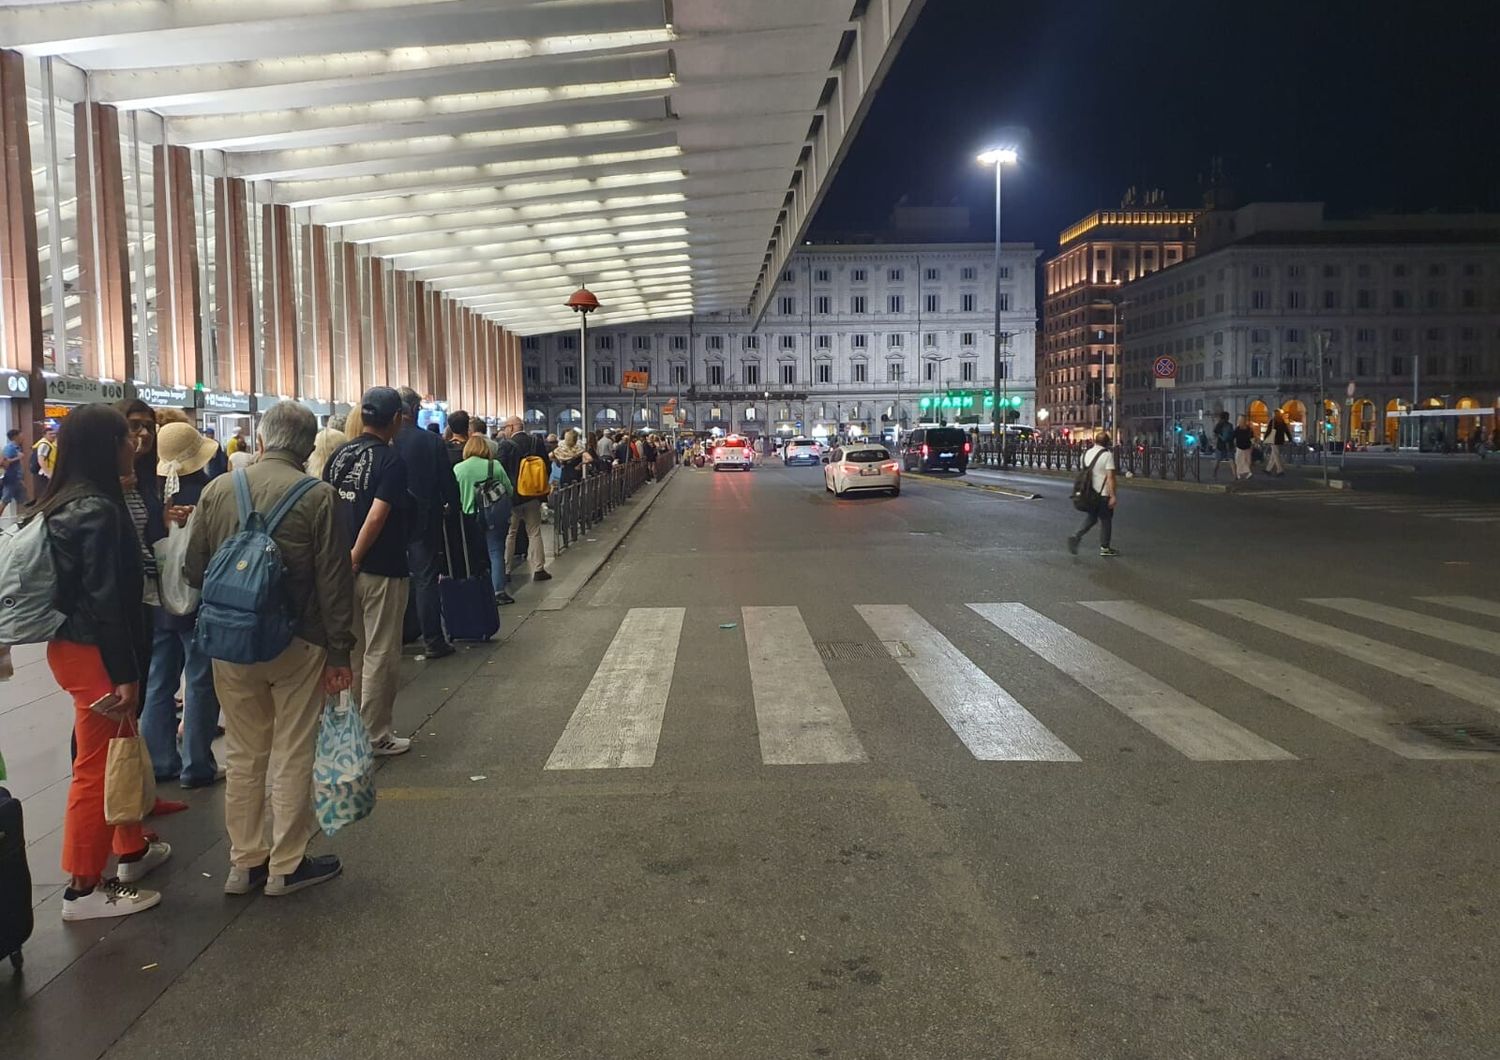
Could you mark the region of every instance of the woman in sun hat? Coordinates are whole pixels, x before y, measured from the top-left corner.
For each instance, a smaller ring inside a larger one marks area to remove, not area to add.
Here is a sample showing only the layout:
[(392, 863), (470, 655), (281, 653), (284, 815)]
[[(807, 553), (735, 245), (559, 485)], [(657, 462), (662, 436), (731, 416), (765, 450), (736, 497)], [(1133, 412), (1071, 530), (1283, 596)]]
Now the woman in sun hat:
[[(175, 616), (160, 606), (152, 608), (153, 626), (152, 658), (143, 704), (141, 724), (158, 781), (177, 780), (184, 789), (211, 785), (223, 776), (211, 752), (220, 713), (209, 659), (195, 644), (196, 613)], [(210, 477), (209, 466), (219, 451), (216, 441), (204, 436), (190, 423), (168, 422), (159, 429), (156, 440), (156, 472), (165, 504), (167, 524), (185, 528)], [(187, 680), (183, 706), (182, 744), (179, 751), (174, 699), (185, 672)]]

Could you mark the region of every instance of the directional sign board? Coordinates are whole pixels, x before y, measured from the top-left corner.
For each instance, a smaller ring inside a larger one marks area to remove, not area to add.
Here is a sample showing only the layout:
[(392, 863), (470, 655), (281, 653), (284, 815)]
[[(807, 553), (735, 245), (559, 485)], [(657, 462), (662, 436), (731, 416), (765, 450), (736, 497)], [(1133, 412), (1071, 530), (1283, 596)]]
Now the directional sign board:
[(644, 393), (649, 387), (649, 373), (637, 371), (625, 371), (622, 375), (622, 388)]
[(1161, 389), (1175, 387), (1178, 365), (1174, 357), (1167, 355), (1160, 355), (1153, 363), (1152, 367), (1156, 388)]

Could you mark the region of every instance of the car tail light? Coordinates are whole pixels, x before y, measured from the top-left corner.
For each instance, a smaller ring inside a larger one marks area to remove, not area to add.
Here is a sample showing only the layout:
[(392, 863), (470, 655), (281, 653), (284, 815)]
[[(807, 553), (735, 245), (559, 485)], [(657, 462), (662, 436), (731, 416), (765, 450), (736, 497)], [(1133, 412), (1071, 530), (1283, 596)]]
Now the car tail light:
[(851, 474), (856, 473), (860, 470), (858, 465), (850, 464), (841, 464), (841, 470), (845, 473)]
[(921, 448), (921, 454), (925, 459), (929, 454), (929, 446), (924, 443)]
[(971, 452), (971, 443), (965, 441), (963, 448), (963, 453), (967, 454)]
[(898, 464), (894, 462), (883, 464), (883, 469), (887, 471), (899, 472), (899, 468)]

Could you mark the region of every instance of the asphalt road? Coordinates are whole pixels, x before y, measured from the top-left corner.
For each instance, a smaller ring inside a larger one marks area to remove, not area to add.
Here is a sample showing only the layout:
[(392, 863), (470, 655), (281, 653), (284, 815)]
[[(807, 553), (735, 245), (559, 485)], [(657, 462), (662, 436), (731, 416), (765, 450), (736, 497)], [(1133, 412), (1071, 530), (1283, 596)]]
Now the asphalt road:
[(254, 899), (110, 1048), (108, 1057), (674, 1057), (1495, 1058), (1497, 1054), (1500, 753), (1460, 752), (1399, 723), (1419, 720), (1496, 728), (1497, 618), (1416, 597), (1465, 596), (1500, 604), (1495, 524), (1270, 497), (1129, 491), (1121, 499), (1113, 560), (1061, 545), (1076, 520), (1059, 481), (1021, 479), (1043, 496), (1027, 502), (911, 475), (902, 497), (835, 500), (822, 492), (820, 470), (766, 467), (744, 475), (681, 470), (609, 563), (566, 610), (533, 614), (505, 644), (434, 665), (422, 682), (417, 752), (385, 766), (376, 815), (325, 845), (345, 857), (345, 878), (287, 900)]

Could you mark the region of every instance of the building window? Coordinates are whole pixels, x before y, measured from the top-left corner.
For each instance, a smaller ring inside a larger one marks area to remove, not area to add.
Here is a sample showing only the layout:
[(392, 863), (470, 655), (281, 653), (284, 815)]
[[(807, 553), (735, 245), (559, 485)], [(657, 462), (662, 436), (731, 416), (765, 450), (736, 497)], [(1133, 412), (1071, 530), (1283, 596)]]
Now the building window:
[(1372, 308), (1373, 302), (1373, 292), (1368, 289), (1359, 289), (1356, 294), (1356, 306), (1360, 309), (1368, 309)]
[(541, 340), (539, 336), (528, 336), (523, 341), (523, 349), (527, 351), (537, 351), (541, 349)]
[(1260, 378), (1266, 376), (1266, 358), (1257, 355), (1251, 358), (1250, 369), (1250, 375), (1254, 378)]
[(830, 384), (832, 381), (832, 366), (830, 362), (826, 361), (820, 361), (815, 366), (815, 379), (818, 384)]
[(1285, 330), (1284, 338), (1284, 342), (1289, 345), (1300, 344), (1303, 340), (1303, 335), (1301, 330), (1296, 328), (1289, 328)]
[(831, 297), (824, 295), (815, 297), (815, 312), (820, 315), (827, 315), (831, 313)]
[(1375, 340), (1375, 330), (1370, 328), (1361, 328), (1356, 330), (1356, 341), (1363, 343), (1373, 343)]
[(901, 282), (903, 279), (903, 270), (899, 268), (892, 268), (888, 270), (888, 282)]
[(928, 313), (936, 313), (940, 312), (940, 295), (936, 294), (927, 294), (924, 299), (924, 311)]
[(1478, 297), (1477, 292), (1473, 289), (1464, 289), (1461, 294), (1461, 303), (1463, 308), (1469, 309), (1476, 308), (1478, 304)]
[(745, 408), (742, 418), (746, 421), (754, 421), (757, 417), (757, 410), (753, 405)]
[(1427, 292), (1427, 307), (1430, 309), (1439, 309), (1443, 307), (1445, 302), (1444, 292), (1436, 289), (1432, 289)]
[(850, 276), (851, 282), (862, 283), (867, 281), (867, 273), (865, 269), (861, 268), (851, 269)]
[(1299, 290), (1288, 290), (1286, 293), (1286, 308), (1291, 309), (1302, 309), (1304, 305), (1304, 301), (1303, 292)]
[(746, 350), (759, 350), (759, 336), (754, 334), (744, 336), (743, 347)]
[(673, 364), (671, 367), (671, 380), (674, 385), (683, 385), (687, 384), (687, 366), (682, 364)]
[(904, 364), (898, 361), (893, 361), (887, 363), (887, 382), (900, 382), (904, 380)]
[(931, 332), (924, 333), (924, 346), (928, 348), (936, 348), (938, 344), (938, 338), (937, 333)]
[(1225, 293), (1220, 292), (1215, 294), (1215, 312), (1220, 313), (1224, 312), (1226, 303)]
[(822, 350), (832, 349), (832, 336), (828, 334), (818, 334), (815, 339), (815, 348)]
[(1003, 280), (1011, 278), (1011, 271), (1009, 266), (1004, 266), (1002, 265), (999, 270), (999, 278)]
[(976, 380), (977, 361), (971, 360), (962, 360), (960, 367), (960, 377), (961, 381), (971, 383)]
[(1334, 309), (1339, 308), (1340, 302), (1339, 292), (1335, 290), (1325, 290), (1323, 293), (1323, 308), (1328, 309)]
[(578, 366), (570, 364), (560, 366), (559, 375), (559, 384), (563, 386), (576, 386), (578, 382)]
[(708, 385), (719, 386), (723, 385), (724, 377), (724, 372), (723, 365), (715, 363), (707, 366)]
[(851, 296), (850, 307), (850, 314), (861, 315), (867, 312), (867, 305), (866, 296), (860, 295)]
[(717, 351), (723, 349), (723, 335), (711, 335), (706, 337), (705, 342), (705, 349)]
[(998, 307), (1000, 312), (1008, 312), (1010, 309), (1010, 294), (1002, 292), (999, 296), (999, 305)]
[(612, 351), (614, 347), (613, 338), (612, 336), (605, 335), (596, 337), (596, 350), (603, 351)]
[(747, 386), (755, 386), (760, 384), (760, 366), (758, 362), (747, 362), (743, 363), (743, 375), (744, 381)]
[(925, 359), (923, 363), (923, 373), (925, 381), (930, 382), (937, 380), (939, 363), (936, 359)]
[(779, 366), (780, 383), (784, 386), (789, 386), (795, 384), (796, 380), (796, 364), (784, 363)]
[(966, 293), (961, 295), (961, 312), (971, 313), (976, 311), (976, 295), (971, 293)]
[(859, 383), (864, 383), (868, 382), (868, 365), (862, 361), (857, 361), (852, 364), (852, 377), (854, 382)]
[(786, 351), (795, 351), (797, 347), (797, 340), (795, 335), (781, 335), (779, 343), (780, 349)]
[(1390, 363), (1391, 365), (1390, 371), (1392, 376), (1401, 376), (1405, 375), (1405, 359), (1401, 356), (1393, 356)]
[(965, 347), (972, 347), (975, 343), (975, 332), (961, 332), (961, 345)]
[(1269, 292), (1265, 290), (1255, 290), (1251, 292), (1251, 308), (1257, 310), (1263, 310), (1269, 308)]
[(1391, 307), (1394, 309), (1406, 309), (1408, 302), (1406, 291), (1397, 290), (1391, 291)]
[(867, 346), (867, 340), (868, 336), (864, 334), (854, 334), (850, 336), (851, 349), (865, 349)]
[(526, 384), (535, 385), (540, 384), (540, 366), (535, 364), (526, 364), (524, 367), (524, 376)]
[(927, 282), (938, 282), (941, 278), (940, 270), (936, 268), (927, 268), (924, 275)]
[(961, 267), (961, 280), (966, 281), (974, 281), (977, 277), (977, 268), (972, 266)]
[(575, 336), (570, 335), (566, 335), (561, 337), (559, 344), (561, 350), (568, 351), (574, 351), (577, 347), (577, 341)]
[(782, 274), (782, 280), (785, 282), (794, 282), (796, 278), (795, 270), (791, 269), (786, 269)]
[(616, 376), (614, 363), (599, 363), (596, 368), (597, 374), (596, 378), (599, 385), (606, 386), (611, 386), (615, 385)]
[(831, 271), (827, 269), (817, 269), (815, 275), (815, 280), (819, 283), (827, 283), (831, 282)]
[(903, 309), (904, 303), (903, 296), (899, 295), (888, 295), (888, 313), (893, 314), (900, 314), (905, 310)]
[(887, 347), (890, 349), (904, 348), (904, 335), (900, 333), (892, 333), (887, 335)]
[(1303, 267), (1299, 264), (1289, 264), (1286, 271), (1288, 279), (1300, 279), (1303, 275)]
[(649, 351), (651, 348), (651, 340), (650, 336), (638, 335), (633, 337), (633, 348), (638, 351)]
[(1011, 377), (1010, 366), (1009, 361), (1002, 361), (999, 365), (999, 377), (1001, 380), (1005, 380)]
[(670, 337), (670, 349), (674, 351), (685, 351), (687, 348), (687, 336), (675, 335)]
[(796, 299), (792, 296), (781, 296), (778, 300), (778, 312), (782, 315), (795, 315), (796, 311)]

